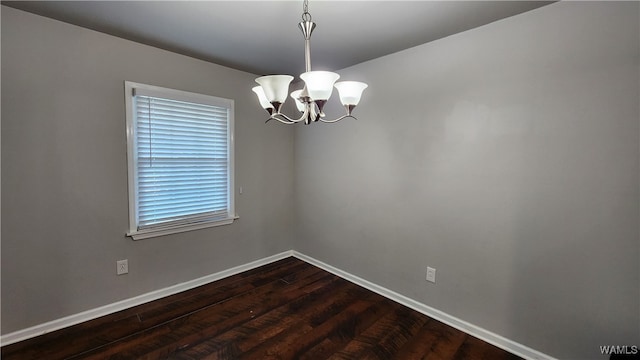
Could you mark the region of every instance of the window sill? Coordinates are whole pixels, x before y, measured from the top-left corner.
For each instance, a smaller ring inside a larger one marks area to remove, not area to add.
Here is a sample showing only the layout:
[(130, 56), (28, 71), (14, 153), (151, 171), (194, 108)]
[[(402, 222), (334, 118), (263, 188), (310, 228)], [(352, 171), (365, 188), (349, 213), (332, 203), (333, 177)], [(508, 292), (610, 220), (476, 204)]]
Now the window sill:
[(153, 229), (148, 229), (129, 232), (126, 235), (130, 237), (134, 240), (141, 240), (149, 238), (162, 236), (179, 233), (196, 230), (218, 226), (227, 225), (232, 223), (240, 217), (236, 215), (235, 217), (224, 219), (194, 224), (177, 225), (169, 227)]

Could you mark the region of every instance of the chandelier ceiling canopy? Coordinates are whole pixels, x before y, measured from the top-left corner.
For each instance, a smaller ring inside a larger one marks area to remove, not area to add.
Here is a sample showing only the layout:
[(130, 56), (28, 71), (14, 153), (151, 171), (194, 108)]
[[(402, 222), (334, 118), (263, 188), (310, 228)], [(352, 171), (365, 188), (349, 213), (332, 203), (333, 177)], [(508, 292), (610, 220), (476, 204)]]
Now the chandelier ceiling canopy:
[[(289, 95), (295, 102), (297, 109), (303, 114), (298, 118), (293, 118), (281, 113), (281, 109), (288, 96), (289, 86), (294, 77), (289, 75), (271, 75), (259, 77), (255, 80), (259, 85), (252, 89), (256, 94), (260, 104), (270, 115), (266, 122), (273, 119), (285, 124), (294, 124), (300, 122), (307, 124), (318, 121), (330, 123), (336, 122), (349, 117), (356, 119), (351, 113), (359, 102), (363, 91), (368, 85), (362, 82), (354, 81), (347, 81), (335, 82), (341, 77), (337, 73), (326, 71), (311, 71), (310, 44), (311, 35), (316, 26), (308, 10), (308, 0), (304, 0), (303, 6), (302, 21), (298, 25), (303, 35), (305, 42), (305, 65), (306, 71), (299, 76), (304, 82), (304, 88), (294, 91)], [(323, 108), (332, 94), (334, 86), (338, 91), (340, 100), (346, 111), (345, 115), (331, 120), (325, 119)]]

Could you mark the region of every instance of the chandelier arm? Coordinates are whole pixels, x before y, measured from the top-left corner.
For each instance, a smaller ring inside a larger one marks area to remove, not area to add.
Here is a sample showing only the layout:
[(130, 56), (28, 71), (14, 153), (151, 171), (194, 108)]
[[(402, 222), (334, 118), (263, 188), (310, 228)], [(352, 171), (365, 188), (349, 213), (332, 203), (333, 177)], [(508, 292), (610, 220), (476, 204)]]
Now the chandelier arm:
[(333, 123), (337, 122), (346, 118), (352, 118), (355, 120), (357, 120), (357, 118), (352, 115), (344, 115), (340, 117), (332, 120), (327, 120), (320, 118), (319, 117), (319, 121), (327, 123)]
[(281, 113), (278, 114), (274, 114), (271, 118), (274, 119), (284, 122), (291, 123), (291, 124), (299, 122), (305, 119), (302, 117), (298, 119), (293, 119), (286, 115)]
[(278, 115), (273, 115), (264, 122), (267, 123), (271, 120), (275, 120), (280, 122), (284, 124), (295, 124), (295, 122), (289, 121), (286, 119), (282, 119), (278, 117), (276, 116)]
[(309, 116), (310, 112), (309, 107), (305, 105), (305, 110), (300, 117), (301, 118), (295, 119), (291, 118), (285, 114), (281, 113), (272, 114), (270, 118), (265, 122), (267, 122), (272, 119), (279, 121), (282, 123), (289, 124), (294, 124), (300, 122), (304, 120)]

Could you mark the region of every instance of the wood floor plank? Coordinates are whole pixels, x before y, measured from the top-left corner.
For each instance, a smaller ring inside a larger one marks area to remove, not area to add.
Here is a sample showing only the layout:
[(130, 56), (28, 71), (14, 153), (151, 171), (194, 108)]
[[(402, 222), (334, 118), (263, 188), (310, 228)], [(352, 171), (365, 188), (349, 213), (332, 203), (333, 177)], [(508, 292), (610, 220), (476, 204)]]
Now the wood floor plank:
[(425, 360), (452, 360), (459, 348), (465, 340), (467, 336), (467, 334), (437, 321), (435, 322), (430, 322), (431, 328), (437, 336), (437, 339), (434, 345), (430, 348), (428, 353), (422, 358)]
[(393, 302), (393, 310), (382, 317), (361, 334), (334, 355), (331, 359), (390, 359), (400, 348), (405, 343), (417, 333), (424, 324), (428, 321), (427, 317), (398, 304)]
[(358, 299), (353, 302), (347, 307), (326, 320), (316, 327), (309, 322), (302, 322), (299, 326), (287, 331), (286, 335), (278, 338), (275, 342), (268, 342), (256, 349), (248, 353), (243, 355), (243, 358), (250, 359), (298, 359), (308, 350), (328, 337), (336, 333), (349, 334), (353, 334), (360, 323), (367, 321), (367, 318), (371, 317), (384, 310), (384, 304), (373, 302), (367, 299)]
[(394, 356), (394, 359), (401, 360), (422, 360), (435, 344), (440, 336), (438, 329), (437, 331), (439, 325), (436, 320), (430, 319), (411, 340), (406, 343)]
[(338, 349), (342, 348), (341, 344), (337, 344), (333, 339), (327, 338), (317, 344), (308, 351), (300, 356), (299, 360), (309, 360), (326, 359)]
[[(279, 301), (286, 301), (296, 297), (299, 293), (288, 291), (287, 287), (291, 288), (290, 283), (280, 280), (275, 280), (222, 302), (183, 316), (172, 321), (136, 334), (125, 339), (97, 349), (77, 358), (96, 359), (101, 359), (118, 354), (133, 359), (153, 358), (170, 352), (175, 348), (187, 345), (195, 339), (205, 336), (212, 336), (244, 322), (256, 313), (264, 312)], [(310, 283), (328, 275), (316, 268), (308, 267), (295, 274), (295, 278), (290, 278), (290, 282), (296, 281)]]
[(305, 354), (301, 354), (300, 358), (312, 360), (317, 359), (324, 359), (329, 357), (347, 345), (351, 341), (360, 335), (381, 318), (394, 309), (394, 303), (376, 294), (374, 298), (376, 305), (366, 316), (361, 316), (351, 323), (348, 323), (340, 329), (335, 330), (326, 335), (326, 341), (323, 341), (309, 349)]
[(222, 359), (237, 358), (237, 354), (245, 352), (287, 329), (296, 320), (302, 304), (313, 303), (322, 300), (321, 296), (326, 289), (335, 289), (339, 292), (344, 281), (334, 276), (326, 274), (326, 277), (314, 283), (323, 285), (310, 292), (310, 286), (304, 286), (298, 289), (297, 293), (301, 295), (293, 300), (285, 299), (277, 306), (266, 312), (256, 313), (244, 323), (234, 328), (189, 345), (178, 349), (170, 354), (169, 358), (174, 359), (211, 358)]
[(290, 302), (254, 318), (242, 325), (217, 336), (204, 341), (189, 348), (181, 349), (171, 356), (176, 359), (209, 358), (222, 359), (235, 358), (241, 354), (245, 354), (252, 349), (270, 340), (301, 322), (303, 314), (311, 315), (309, 310), (317, 310), (324, 306), (332, 306), (335, 302), (339, 302), (350, 295), (345, 291), (349, 284), (345, 281), (336, 277), (329, 283)]
[(359, 359), (494, 360), (512, 360), (518, 357), (302, 261), (291, 257), (177, 294), (70, 327), (1, 348), (2, 359), (14, 360), (44, 359), (48, 360), (65, 359), (267, 359)]
[(376, 339), (371, 339), (371, 347), (359, 358), (364, 359), (391, 359), (405, 343), (409, 341), (422, 327), (429, 319), (426, 316), (404, 307), (394, 310), (394, 318), (387, 318), (379, 322), (376, 327), (383, 331)]
[(347, 343), (345, 347), (329, 356), (327, 359), (332, 360), (358, 360), (358, 355), (363, 353), (371, 346), (369, 343), (362, 341), (358, 339), (354, 339)]

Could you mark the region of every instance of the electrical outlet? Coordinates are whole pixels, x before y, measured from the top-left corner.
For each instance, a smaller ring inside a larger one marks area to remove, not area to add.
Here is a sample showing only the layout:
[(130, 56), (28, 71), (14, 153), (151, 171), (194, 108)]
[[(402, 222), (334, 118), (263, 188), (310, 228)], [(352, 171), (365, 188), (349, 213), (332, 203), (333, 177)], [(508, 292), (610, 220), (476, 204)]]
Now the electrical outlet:
[(427, 267), (426, 280), (431, 282), (434, 283), (436, 282), (436, 270), (435, 268)]
[(129, 273), (128, 272), (128, 260), (126, 259), (122, 260), (117, 261), (117, 275), (121, 275)]

